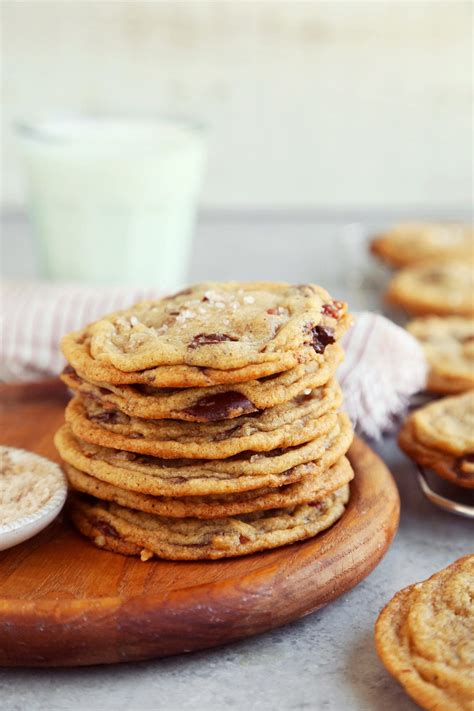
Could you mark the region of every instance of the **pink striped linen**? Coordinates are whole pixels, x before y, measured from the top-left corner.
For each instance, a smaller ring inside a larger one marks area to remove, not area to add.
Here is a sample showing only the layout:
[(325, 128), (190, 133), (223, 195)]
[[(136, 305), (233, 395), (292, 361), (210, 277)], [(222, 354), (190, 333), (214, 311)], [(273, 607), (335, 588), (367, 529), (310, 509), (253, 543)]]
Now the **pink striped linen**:
[[(0, 379), (4, 381), (35, 380), (59, 373), (66, 362), (59, 350), (59, 340), (63, 334), (81, 327), (107, 313), (127, 306), (139, 300), (159, 296), (158, 290), (123, 287), (91, 287), (79, 285), (33, 282), (7, 282), (2, 285), (0, 292)], [(356, 314), (356, 324), (345, 337), (343, 343), (347, 357), (337, 373), (344, 392), (345, 408), (359, 431), (373, 438), (390, 428), (394, 420), (406, 409), (410, 397), (424, 387), (426, 376), (426, 364), (421, 347), (410, 334), (381, 315), (367, 312)]]

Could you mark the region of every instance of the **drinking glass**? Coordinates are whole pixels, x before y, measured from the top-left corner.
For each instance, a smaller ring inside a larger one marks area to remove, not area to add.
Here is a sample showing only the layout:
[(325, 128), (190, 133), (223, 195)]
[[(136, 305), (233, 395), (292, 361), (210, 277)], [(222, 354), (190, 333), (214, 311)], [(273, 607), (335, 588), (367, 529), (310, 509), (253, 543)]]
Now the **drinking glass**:
[(171, 291), (186, 282), (198, 196), (202, 178), (206, 148), (206, 136), (202, 126), (190, 121), (166, 118), (138, 119), (81, 117), (64, 119), (50, 119), (18, 123), (17, 134), (25, 165), (33, 224), (39, 245), (41, 275), (52, 280), (66, 280), (97, 283), (145, 285)]

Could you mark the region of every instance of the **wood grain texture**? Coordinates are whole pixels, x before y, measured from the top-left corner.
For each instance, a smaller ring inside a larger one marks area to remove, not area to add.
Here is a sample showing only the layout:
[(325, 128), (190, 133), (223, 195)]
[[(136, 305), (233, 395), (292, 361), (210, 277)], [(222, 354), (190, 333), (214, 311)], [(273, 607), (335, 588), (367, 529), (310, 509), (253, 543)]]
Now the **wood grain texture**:
[[(377, 565), (393, 539), (399, 520), (399, 497), (394, 481), (382, 461), (360, 439), (354, 442), (349, 454), (356, 473), (349, 507), (341, 520), (329, 530), (309, 541), (238, 559), (203, 562), (142, 561), (99, 550), (75, 532), (62, 516), (35, 538), (0, 554), (0, 664), (11, 666), (65, 666), (110, 663), (158, 657), (211, 647), (275, 628), (322, 607), (357, 584)], [(66, 394), (61, 385), (49, 383), (44, 385), (0, 386), (2, 443), (26, 448), (59, 461), (51, 438), (62, 420)]]

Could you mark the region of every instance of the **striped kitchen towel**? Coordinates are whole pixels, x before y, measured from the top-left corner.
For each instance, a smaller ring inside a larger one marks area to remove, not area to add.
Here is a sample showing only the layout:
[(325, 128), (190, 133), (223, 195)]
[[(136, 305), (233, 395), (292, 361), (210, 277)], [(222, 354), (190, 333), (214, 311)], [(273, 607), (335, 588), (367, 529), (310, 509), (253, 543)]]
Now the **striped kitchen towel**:
[[(61, 335), (79, 328), (107, 313), (127, 306), (136, 301), (159, 296), (158, 291), (151, 289), (135, 289), (128, 287), (90, 287), (78, 285), (30, 282), (8, 282), (1, 286), (0, 379), (4, 381), (34, 380), (58, 374), (66, 363), (58, 348)], [(346, 357), (337, 374), (344, 392), (345, 408), (359, 431), (373, 438), (387, 430), (406, 408), (410, 397), (424, 387), (426, 376), (426, 362), (420, 345), (410, 334), (381, 315), (366, 312), (356, 314), (355, 325), (342, 341), (346, 351)]]

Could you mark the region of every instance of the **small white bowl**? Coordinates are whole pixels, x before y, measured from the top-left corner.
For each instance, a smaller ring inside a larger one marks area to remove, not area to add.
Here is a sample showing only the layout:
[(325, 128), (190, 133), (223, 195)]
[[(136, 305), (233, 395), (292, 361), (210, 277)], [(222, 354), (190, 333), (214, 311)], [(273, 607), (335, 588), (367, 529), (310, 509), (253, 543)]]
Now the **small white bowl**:
[[(35, 462), (42, 467), (57, 475), (54, 489), (50, 497), (32, 513), (5, 524), (0, 524), (0, 551), (13, 547), (37, 534), (53, 521), (63, 507), (67, 494), (67, 483), (59, 465), (45, 458), (25, 450), (1, 446), (1, 452), (9, 455), (15, 464), (23, 465), (26, 472), (30, 463)], [(0, 505), (0, 522), (2, 517), (1, 504)]]

